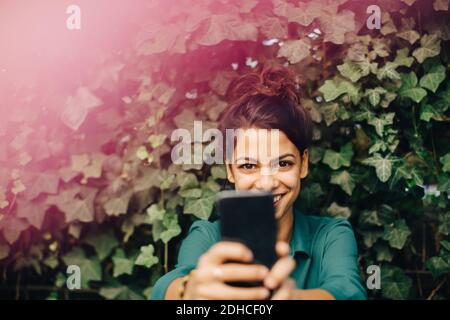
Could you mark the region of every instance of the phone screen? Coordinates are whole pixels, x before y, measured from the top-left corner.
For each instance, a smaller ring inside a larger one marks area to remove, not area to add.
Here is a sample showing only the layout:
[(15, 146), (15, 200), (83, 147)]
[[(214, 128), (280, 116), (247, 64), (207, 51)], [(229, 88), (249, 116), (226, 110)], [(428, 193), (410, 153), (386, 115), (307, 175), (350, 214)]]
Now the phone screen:
[[(273, 197), (270, 192), (240, 191), (222, 191), (219, 194), (216, 204), (220, 218), (221, 232), (222, 240), (227, 241), (237, 241), (242, 243), (252, 250), (254, 257), (253, 263), (265, 265), (270, 269), (277, 260), (275, 248), (277, 231), (276, 227), (275, 214), (273, 203)], [(245, 286), (253, 286), (257, 283), (240, 283), (234, 285)]]

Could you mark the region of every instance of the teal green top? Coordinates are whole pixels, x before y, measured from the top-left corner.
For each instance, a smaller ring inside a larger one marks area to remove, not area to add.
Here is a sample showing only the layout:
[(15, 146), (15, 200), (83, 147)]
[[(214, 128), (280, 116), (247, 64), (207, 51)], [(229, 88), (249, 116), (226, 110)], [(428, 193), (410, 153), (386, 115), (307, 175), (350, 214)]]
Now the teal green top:
[[(358, 257), (357, 246), (351, 224), (343, 218), (335, 218), (306, 215), (295, 210), (293, 233), (290, 244), (290, 254), (296, 261), (296, 267), (290, 276), (296, 280), (297, 288), (302, 289), (324, 289), (333, 295), (337, 300), (348, 299), (367, 299), (367, 295), (360, 278), (357, 262)], [(220, 240), (220, 222), (196, 221), (192, 225), (187, 236), (182, 243), (178, 255), (178, 262), (175, 268), (160, 278), (155, 284), (152, 291), (151, 299), (164, 299), (166, 290), (172, 281), (189, 273), (195, 267), (200, 256), (204, 253), (214, 244)]]

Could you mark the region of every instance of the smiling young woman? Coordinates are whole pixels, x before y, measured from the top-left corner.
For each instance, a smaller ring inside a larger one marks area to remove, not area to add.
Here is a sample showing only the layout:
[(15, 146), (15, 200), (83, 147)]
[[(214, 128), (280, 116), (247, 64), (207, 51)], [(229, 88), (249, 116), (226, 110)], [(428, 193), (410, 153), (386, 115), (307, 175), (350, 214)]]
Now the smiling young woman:
[[(311, 141), (312, 125), (308, 111), (301, 106), (295, 76), (283, 66), (268, 66), (259, 73), (250, 73), (237, 78), (231, 83), (227, 95), (230, 100), (229, 106), (221, 118), (221, 130), (232, 129), (237, 130), (234, 146), (225, 153), (227, 178), (236, 190), (265, 190), (273, 193), (278, 235), (277, 252), (279, 259), (270, 270), (261, 265), (250, 264), (252, 252), (241, 244), (221, 241), (219, 222), (197, 221), (192, 225), (180, 248), (177, 267), (157, 280), (152, 292), (152, 299), (268, 299), (270, 290), (275, 290), (271, 299), (367, 299), (366, 291), (361, 283), (357, 265), (357, 246), (351, 225), (346, 220), (302, 214), (292, 206), (301, 193), (301, 181), (308, 175), (308, 147)], [(227, 285), (230, 281), (263, 281), (263, 286), (254, 288), (240, 288)], [(233, 263), (224, 263), (230, 260), (237, 261)]]

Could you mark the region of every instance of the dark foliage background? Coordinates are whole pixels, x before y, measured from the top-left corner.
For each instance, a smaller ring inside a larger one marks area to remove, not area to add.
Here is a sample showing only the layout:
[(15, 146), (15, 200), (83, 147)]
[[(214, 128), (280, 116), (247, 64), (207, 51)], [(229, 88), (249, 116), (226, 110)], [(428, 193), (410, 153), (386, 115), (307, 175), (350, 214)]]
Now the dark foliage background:
[[(214, 219), (213, 206), (214, 196), (224, 182), (225, 172), (222, 166), (178, 166), (170, 163), (171, 133), (177, 127), (192, 129), (194, 120), (203, 120), (203, 129), (215, 127), (226, 104), (225, 91), (233, 77), (272, 62), (282, 63), (302, 77), (303, 104), (310, 110), (314, 123), (314, 144), (311, 150), (310, 174), (305, 181), (297, 204), (305, 213), (344, 216), (352, 222), (359, 243), (361, 274), (366, 279), (366, 266), (381, 265), (382, 290), (369, 292), (371, 299), (450, 299), (450, 213), (449, 198), (450, 182), (449, 105), (450, 101), (448, 0), (411, 0), (359, 1), (346, 0), (282, 1), (219, 1), (197, 0), (139, 2), (141, 6), (132, 13), (141, 17), (124, 28), (118, 27), (126, 36), (100, 53), (92, 42), (92, 59), (66, 83), (64, 74), (52, 69), (48, 81), (30, 75), (26, 86), (8, 86), (6, 76), (0, 83), (2, 96), (15, 91), (15, 95), (4, 99), (0, 111), (0, 292), (1, 298), (71, 298), (144, 299), (149, 297), (154, 281), (174, 265), (178, 246), (194, 219)], [(82, 290), (66, 290), (66, 267), (71, 264), (80, 265), (82, 272)], [(379, 5), (382, 15), (381, 29), (369, 30), (366, 25), (368, 5)], [(127, 13), (118, 16), (123, 20)]]

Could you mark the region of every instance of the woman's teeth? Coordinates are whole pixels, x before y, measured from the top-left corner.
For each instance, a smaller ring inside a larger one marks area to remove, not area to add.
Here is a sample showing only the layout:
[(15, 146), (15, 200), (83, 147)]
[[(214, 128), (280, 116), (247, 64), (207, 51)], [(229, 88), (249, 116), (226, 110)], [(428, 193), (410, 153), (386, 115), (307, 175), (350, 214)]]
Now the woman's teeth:
[(275, 204), (277, 204), (281, 198), (283, 196), (281, 195), (276, 195), (275, 197), (274, 195), (273, 202)]

